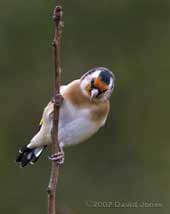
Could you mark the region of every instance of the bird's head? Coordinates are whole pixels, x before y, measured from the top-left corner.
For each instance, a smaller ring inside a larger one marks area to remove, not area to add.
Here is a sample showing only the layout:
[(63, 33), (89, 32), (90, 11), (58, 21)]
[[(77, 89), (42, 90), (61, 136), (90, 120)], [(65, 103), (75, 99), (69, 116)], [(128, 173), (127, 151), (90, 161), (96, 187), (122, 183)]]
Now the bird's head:
[(114, 75), (109, 69), (102, 67), (98, 67), (90, 70), (82, 76), (80, 81), (80, 86), (84, 94), (90, 98), (91, 100), (100, 101), (109, 99), (114, 88), (114, 83), (115, 79)]

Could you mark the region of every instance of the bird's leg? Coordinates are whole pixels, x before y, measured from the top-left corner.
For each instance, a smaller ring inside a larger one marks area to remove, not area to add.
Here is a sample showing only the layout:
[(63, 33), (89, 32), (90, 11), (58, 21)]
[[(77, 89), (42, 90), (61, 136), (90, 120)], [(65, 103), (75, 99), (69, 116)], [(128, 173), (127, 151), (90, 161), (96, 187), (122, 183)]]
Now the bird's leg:
[(60, 150), (59, 152), (54, 154), (49, 157), (50, 160), (54, 161), (59, 165), (63, 164), (64, 162), (64, 154), (63, 145), (64, 147), (63, 143), (61, 143), (59, 144)]

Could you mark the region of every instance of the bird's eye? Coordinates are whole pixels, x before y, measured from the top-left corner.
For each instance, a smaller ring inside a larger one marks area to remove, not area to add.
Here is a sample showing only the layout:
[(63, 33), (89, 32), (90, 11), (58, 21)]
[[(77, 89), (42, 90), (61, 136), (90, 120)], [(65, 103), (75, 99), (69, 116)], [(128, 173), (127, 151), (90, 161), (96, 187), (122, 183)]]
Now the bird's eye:
[(106, 89), (101, 92), (104, 93), (108, 90)]
[(94, 88), (94, 81), (96, 80), (92, 79), (91, 82), (91, 87)]

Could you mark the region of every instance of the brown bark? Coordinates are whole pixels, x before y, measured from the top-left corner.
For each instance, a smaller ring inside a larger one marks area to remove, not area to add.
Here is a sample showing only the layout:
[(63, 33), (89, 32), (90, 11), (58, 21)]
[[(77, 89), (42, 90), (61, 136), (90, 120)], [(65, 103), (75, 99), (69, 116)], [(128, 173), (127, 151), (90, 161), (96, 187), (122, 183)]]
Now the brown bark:
[[(58, 139), (58, 127), (59, 115), (59, 111), (62, 101), (62, 97), (60, 94), (61, 71), (60, 58), (60, 51), (61, 37), (63, 25), (62, 14), (62, 7), (60, 6), (56, 6), (54, 10), (53, 19), (55, 24), (55, 28), (53, 44), (53, 55), (54, 61), (55, 77), (54, 92), (54, 96), (53, 101), (54, 105), (53, 126), (51, 134), (52, 136), (52, 142), (51, 151), (52, 155), (57, 153), (60, 151)], [(52, 161), (51, 172), (50, 179), (48, 187), (48, 214), (56, 214), (56, 189), (58, 181), (59, 175), (59, 165), (57, 165), (55, 161)]]

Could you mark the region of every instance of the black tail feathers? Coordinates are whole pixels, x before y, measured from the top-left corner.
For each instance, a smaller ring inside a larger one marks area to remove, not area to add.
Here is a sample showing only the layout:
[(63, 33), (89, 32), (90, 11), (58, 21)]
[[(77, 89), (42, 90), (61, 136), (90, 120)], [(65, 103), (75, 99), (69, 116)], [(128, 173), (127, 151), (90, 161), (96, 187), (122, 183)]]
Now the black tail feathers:
[(33, 164), (37, 161), (46, 147), (46, 146), (39, 147), (35, 148), (28, 148), (27, 145), (24, 145), (21, 149), (20, 151), (19, 149), (19, 153), (16, 159), (16, 162), (20, 164), (21, 167), (23, 167), (27, 165), (28, 163)]

